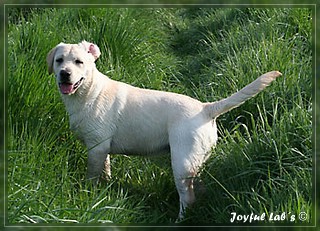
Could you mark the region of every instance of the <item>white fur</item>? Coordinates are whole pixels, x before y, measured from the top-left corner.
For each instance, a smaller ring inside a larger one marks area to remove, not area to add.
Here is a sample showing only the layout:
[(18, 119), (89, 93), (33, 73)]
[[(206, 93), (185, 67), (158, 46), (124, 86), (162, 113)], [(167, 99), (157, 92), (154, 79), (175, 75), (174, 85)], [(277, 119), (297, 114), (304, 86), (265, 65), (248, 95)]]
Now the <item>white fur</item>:
[[(94, 63), (100, 54), (99, 48), (94, 44), (84, 41), (78, 44), (60, 44), (49, 52), (47, 60), (50, 73), (55, 72), (58, 85), (62, 81), (61, 70), (67, 70), (70, 74), (70, 83), (73, 87), (80, 80), (81, 84), (75, 91), (68, 94), (61, 94), (65, 105), (70, 117), (70, 126), (78, 135), (88, 148), (88, 178), (98, 178), (104, 168), (104, 161), (107, 157), (106, 171), (110, 175), (110, 163), (109, 154), (131, 154), (150, 155), (170, 151), (175, 182), (180, 198), (180, 208), (179, 217), (183, 218), (186, 207), (193, 203), (195, 199), (193, 189), (193, 180), (202, 165), (209, 157), (211, 149), (216, 145), (217, 139), (216, 117), (239, 105), (262, 90), (282, 73), (275, 71), (264, 74), (252, 83), (230, 97), (214, 103), (203, 103), (187, 96), (173, 93), (137, 88), (124, 83), (112, 80), (98, 71)], [(60, 58), (60, 62), (56, 61)]]

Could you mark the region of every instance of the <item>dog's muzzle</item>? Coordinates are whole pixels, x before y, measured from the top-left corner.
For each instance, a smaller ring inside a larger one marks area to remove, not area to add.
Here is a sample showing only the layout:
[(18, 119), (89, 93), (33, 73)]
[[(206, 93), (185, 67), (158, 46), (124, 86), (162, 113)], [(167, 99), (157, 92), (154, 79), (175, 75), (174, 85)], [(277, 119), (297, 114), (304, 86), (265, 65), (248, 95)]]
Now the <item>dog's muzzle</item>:
[(83, 81), (84, 79), (84, 77), (81, 77), (80, 80), (75, 83), (72, 83), (71, 80), (70, 75), (71, 77), (71, 72), (69, 72), (65, 70), (61, 70), (59, 74), (60, 76), (59, 88), (61, 93), (69, 95), (74, 93), (79, 87)]

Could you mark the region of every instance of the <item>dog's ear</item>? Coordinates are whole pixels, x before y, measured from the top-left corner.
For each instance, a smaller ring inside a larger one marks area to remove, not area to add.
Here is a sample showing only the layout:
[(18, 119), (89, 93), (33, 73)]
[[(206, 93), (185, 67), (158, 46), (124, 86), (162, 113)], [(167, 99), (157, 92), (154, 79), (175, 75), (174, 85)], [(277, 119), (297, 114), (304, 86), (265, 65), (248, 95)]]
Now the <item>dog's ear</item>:
[(100, 50), (99, 48), (96, 44), (88, 42), (84, 40), (85, 41), (83, 41), (78, 45), (82, 45), (87, 52), (91, 54), (94, 58), (96, 60), (98, 59), (101, 53), (100, 54)]
[(51, 74), (53, 73), (53, 66), (54, 58), (57, 47), (56, 47), (52, 49), (51, 49), (48, 54), (46, 59), (48, 67), (48, 71), (50, 75)]
[(47, 55), (46, 62), (47, 60), (48, 70), (49, 74), (52, 74), (53, 72), (53, 68), (54, 58), (56, 51), (59, 46), (64, 44), (65, 43), (61, 43), (59, 44), (55, 47), (51, 49)]

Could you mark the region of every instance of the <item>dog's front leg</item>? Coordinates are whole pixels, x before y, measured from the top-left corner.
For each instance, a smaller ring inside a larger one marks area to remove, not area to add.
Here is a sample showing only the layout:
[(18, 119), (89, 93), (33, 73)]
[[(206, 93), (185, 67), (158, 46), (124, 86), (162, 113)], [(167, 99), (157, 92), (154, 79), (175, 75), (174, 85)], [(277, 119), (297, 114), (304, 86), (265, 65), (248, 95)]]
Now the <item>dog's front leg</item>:
[(110, 156), (111, 155), (107, 154), (104, 164), (105, 174), (106, 180), (110, 180), (111, 178), (111, 167)]
[(99, 180), (99, 178), (102, 172), (105, 165), (105, 160), (106, 162), (109, 157), (108, 156), (108, 150), (98, 148), (94, 148), (90, 150), (89, 150), (88, 154), (87, 171), (87, 179), (92, 180)]

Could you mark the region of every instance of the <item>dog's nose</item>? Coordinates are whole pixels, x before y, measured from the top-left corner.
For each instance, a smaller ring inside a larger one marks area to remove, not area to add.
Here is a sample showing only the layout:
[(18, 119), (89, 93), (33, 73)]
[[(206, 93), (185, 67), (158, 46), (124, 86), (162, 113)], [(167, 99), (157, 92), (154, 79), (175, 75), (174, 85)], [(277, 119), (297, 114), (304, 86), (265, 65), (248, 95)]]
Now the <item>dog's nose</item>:
[(61, 82), (69, 82), (70, 80), (71, 72), (70, 72), (66, 70), (61, 70), (60, 73), (60, 78)]

